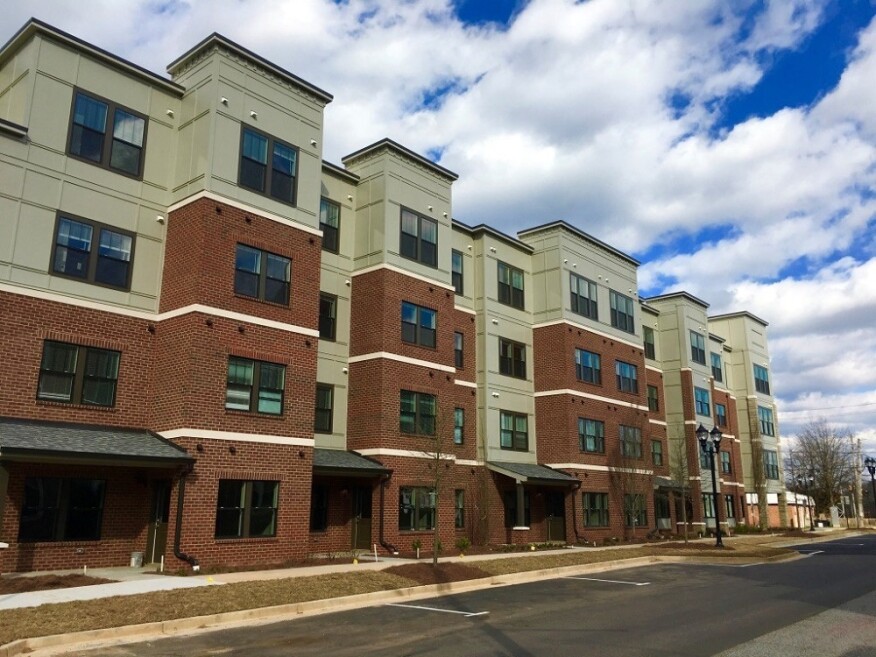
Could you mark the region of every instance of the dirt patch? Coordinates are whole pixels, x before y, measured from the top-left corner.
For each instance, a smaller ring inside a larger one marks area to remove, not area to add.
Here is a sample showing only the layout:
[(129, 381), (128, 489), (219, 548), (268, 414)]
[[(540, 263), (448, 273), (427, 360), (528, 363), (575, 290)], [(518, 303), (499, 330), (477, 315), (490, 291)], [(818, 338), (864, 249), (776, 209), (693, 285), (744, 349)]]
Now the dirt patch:
[(416, 563), (390, 567), (383, 572), (413, 580), (422, 585), (435, 584), (468, 580), (489, 577), (489, 574), (475, 567), (453, 562), (439, 563), (437, 568), (430, 563)]
[(733, 551), (735, 548), (728, 546), (719, 547), (713, 544), (673, 542), (650, 546), (655, 549), (666, 550), (684, 550), (707, 551)]
[(7, 594), (62, 589), (66, 588), (87, 586), (99, 584), (111, 583), (115, 580), (92, 577), (78, 574), (60, 575), (49, 575), (18, 577), (10, 577), (0, 578), (0, 594)]

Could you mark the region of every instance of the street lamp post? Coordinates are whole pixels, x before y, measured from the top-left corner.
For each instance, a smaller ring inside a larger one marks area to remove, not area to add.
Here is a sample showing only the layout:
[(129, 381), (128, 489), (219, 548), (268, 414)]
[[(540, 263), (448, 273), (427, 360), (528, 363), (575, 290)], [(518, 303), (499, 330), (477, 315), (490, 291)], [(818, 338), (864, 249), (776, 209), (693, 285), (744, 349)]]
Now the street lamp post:
[(712, 484), (713, 508), (715, 516), (716, 532), (716, 547), (723, 547), (722, 534), (720, 526), (719, 499), (716, 475), (715, 462), (715, 457), (719, 452), (719, 448), (722, 437), (722, 432), (715, 426), (710, 432), (701, 423), (696, 431), (696, 435), (701, 447), (702, 451), (709, 456)]
[(811, 488), (814, 482), (814, 474), (811, 470), (807, 475), (804, 476), (805, 490), (807, 498), (807, 507), (809, 508), (810, 522), (810, 531), (815, 532), (814, 513), (814, 500), (811, 495)]
[(871, 457), (867, 457), (864, 459), (864, 463), (870, 475), (871, 479), (871, 485), (873, 494), (874, 504), (876, 504), (876, 458)]

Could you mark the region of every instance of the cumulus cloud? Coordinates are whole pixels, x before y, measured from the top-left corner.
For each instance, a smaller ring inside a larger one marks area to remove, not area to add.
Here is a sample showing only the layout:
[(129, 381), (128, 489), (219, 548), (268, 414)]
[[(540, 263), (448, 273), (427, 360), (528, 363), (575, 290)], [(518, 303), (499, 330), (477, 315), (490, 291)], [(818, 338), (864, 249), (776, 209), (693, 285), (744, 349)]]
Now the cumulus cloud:
[[(508, 25), (463, 23), (452, 0), (268, 0), (258, 3), (218, 0), (94, 0), (86, 11), (74, 0), (6, 0), (0, 30), (10, 36), (31, 14), (157, 72), (210, 32), (220, 32), (336, 95), (326, 112), (325, 157), (331, 161), (387, 135), (422, 153), (440, 153), (441, 163), (462, 175), (454, 187), (454, 215), (469, 223), (485, 222), (508, 232), (553, 219), (564, 219), (633, 254), (661, 246), (661, 255), (640, 268), (640, 287), (651, 294), (683, 288), (712, 302), (714, 311), (748, 309), (770, 321), (774, 388), (788, 414), (782, 430), (793, 431), (809, 407), (838, 407), (874, 399), (876, 381), (869, 371), (876, 352), (876, 259), (873, 242), (876, 190), (876, 22), (861, 31), (838, 84), (809, 106), (791, 106), (729, 126), (722, 123), (724, 105), (754, 89), (777, 54), (801, 49), (820, 26), (831, 0), (703, 1), (532, 0), (520, 3)], [(856, 405), (858, 428), (876, 424), (876, 409)], [(688, 238), (716, 230), (718, 236), (701, 242)]]

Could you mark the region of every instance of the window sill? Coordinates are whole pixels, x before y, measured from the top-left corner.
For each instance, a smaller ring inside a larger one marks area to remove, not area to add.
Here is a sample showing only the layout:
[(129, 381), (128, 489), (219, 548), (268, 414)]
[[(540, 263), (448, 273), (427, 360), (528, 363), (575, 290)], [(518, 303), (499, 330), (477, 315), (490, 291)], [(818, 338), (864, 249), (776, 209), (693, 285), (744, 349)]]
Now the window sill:
[(262, 413), (255, 411), (248, 411), (224, 408), (224, 410), (226, 415), (230, 415), (261, 418), (279, 420), (284, 420), (284, 414), (278, 414)]
[(70, 409), (80, 409), (93, 410), (101, 412), (116, 412), (118, 409), (114, 406), (106, 406), (68, 402), (53, 401), (38, 399), (36, 401), (37, 405), (42, 406), (58, 407)]
[(423, 535), (425, 536), (432, 535), (434, 531), (433, 529), (419, 530), (399, 529), (399, 532), (407, 536), (414, 535)]
[(215, 537), (214, 539), (217, 544), (233, 544), (256, 543), (277, 542), (278, 540), (277, 536), (271, 536), (269, 537)]
[(291, 308), (290, 302), (280, 303), (249, 296), (234, 292), (232, 297), (269, 306), (280, 308), (289, 309)]

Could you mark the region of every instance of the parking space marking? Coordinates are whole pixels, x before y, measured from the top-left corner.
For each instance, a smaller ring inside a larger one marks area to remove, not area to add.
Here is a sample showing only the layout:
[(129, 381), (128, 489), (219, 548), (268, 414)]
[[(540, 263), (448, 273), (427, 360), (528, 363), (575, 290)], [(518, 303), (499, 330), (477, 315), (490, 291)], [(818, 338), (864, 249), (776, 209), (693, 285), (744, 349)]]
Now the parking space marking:
[(635, 582), (594, 578), (569, 576), (564, 578), (567, 579), (583, 580), (601, 582), (607, 583), (624, 584), (628, 585), (641, 586), (649, 585), (651, 582)]
[(455, 614), (463, 616), (467, 618), (484, 616), (489, 614), (489, 611), (477, 612), (468, 612), (456, 610), (452, 610), (415, 605), (395, 603), (388, 603), (386, 606), (400, 607), (421, 610)]
[(824, 553), (824, 550), (816, 550), (810, 551), (798, 550), (798, 551), (804, 558), (808, 558), (815, 555)]

